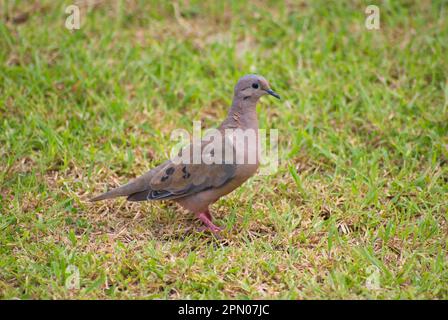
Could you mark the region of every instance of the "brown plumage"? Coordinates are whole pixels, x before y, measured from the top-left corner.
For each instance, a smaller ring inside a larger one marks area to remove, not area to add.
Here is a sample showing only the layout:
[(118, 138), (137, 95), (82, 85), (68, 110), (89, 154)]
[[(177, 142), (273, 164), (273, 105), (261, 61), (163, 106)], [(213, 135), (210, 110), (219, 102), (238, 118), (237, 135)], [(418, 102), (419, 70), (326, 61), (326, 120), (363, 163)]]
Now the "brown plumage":
[[(111, 190), (90, 200), (96, 201), (125, 196), (130, 201), (163, 200), (171, 199), (177, 202), (186, 209), (194, 213), (207, 227), (211, 232), (217, 232), (221, 229), (213, 224), (211, 215), (209, 211), (209, 206), (223, 196), (231, 192), (243, 183), (256, 172), (259, 164), (257, 149), (258, 143), (248, 143), (241, 146), (233, 145), (232, 153), (237, 154), (238, 148), (242, 148), (241, 153), (245, 161), (238, 162), (236, 156), (231, 163), (192, 163), (190, 156), (190, 163), (179, 163), (178, 159), (168, 160), (127, 184)], [(223, 142), (226, 137), (226, 129), (232, 129), (253, 130), (256, 134), (258, 131), (258, 120), (256, 112), (256, 105), (260, 97), (267, 94), (280, 98), (270, 87), (268, 82), (263, 77), (256, 75), (246, 75), (240, 79), (235, 87), (233, 102), (227, 117), (216, 130), (223, 135)], [(211, 140), (202, 140), (200, 150), (204, 151), (210, 144)], [(256, 154), (254, 163), (247, 163), (248, 156)], [(184, 152), (194, 150), (191, 144), (181, 151), (180, 156)], [(212, 149), (209, 154), (213, 155), (224, 149), (217, 150)], [(225, 148), (224, 141), (221, 148)]]

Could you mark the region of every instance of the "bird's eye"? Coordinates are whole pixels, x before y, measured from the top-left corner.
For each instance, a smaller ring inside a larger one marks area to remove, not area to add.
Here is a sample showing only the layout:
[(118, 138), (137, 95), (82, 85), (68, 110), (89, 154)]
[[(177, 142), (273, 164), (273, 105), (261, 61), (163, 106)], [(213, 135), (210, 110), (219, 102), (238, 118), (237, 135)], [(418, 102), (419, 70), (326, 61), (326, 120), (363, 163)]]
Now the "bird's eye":
[(253, 83), (252, 86), (252, 88), (256, 89), (260, 88), (259, 87), (258, 83)]

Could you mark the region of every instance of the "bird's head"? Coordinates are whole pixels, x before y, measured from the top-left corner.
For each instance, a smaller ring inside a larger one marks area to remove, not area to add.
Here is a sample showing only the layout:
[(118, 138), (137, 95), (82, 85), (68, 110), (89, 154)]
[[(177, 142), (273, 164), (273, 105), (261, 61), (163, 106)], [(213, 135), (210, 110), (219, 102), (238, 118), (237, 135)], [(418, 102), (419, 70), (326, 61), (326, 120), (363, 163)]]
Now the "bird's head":
[(280, 99), (280, 96), (270, 88), (268, 81), (264, 77), (257, 75), (249, 74), (251, 75), (246, 75), (239, 79), (234, 91), (235, 96), (243, 100), (252, 99), (258, 100), (261, 96), (266, 95), (271, 95), (279, 99)]

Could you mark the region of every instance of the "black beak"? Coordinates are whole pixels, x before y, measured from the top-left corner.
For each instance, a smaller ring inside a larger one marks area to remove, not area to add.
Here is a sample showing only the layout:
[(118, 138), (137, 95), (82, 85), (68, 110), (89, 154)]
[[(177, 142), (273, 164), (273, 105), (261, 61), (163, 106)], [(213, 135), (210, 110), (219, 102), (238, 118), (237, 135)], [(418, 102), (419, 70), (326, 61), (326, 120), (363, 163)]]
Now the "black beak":
[(270, 89), (266, 90), (266, 92), (270, 95), (274, 96), (275, 98), (280, 99), (280, 97), (277, 93)]

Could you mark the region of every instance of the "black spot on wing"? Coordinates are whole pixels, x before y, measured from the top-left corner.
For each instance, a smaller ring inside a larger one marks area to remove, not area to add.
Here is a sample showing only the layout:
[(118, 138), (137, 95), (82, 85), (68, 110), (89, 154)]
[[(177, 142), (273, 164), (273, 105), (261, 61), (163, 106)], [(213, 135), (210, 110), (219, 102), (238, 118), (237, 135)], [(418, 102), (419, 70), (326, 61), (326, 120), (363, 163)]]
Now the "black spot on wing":
[(165, 173), (168, 175), (172, 175), (174, 173), (175, 169), (173, 167), (169, 167), (171, 168), (166, 169)]
[(169, 177), (170, 176), (164, 176), (161, 178), (161, 182), (162, 182), (166, 181)]
[(185, 165), (182, 169), (183, 174), (184, 172), (183, 178), (186, 179), (190, 177), (191, 175), (188, 171), (187, 173), (187, 169)]

